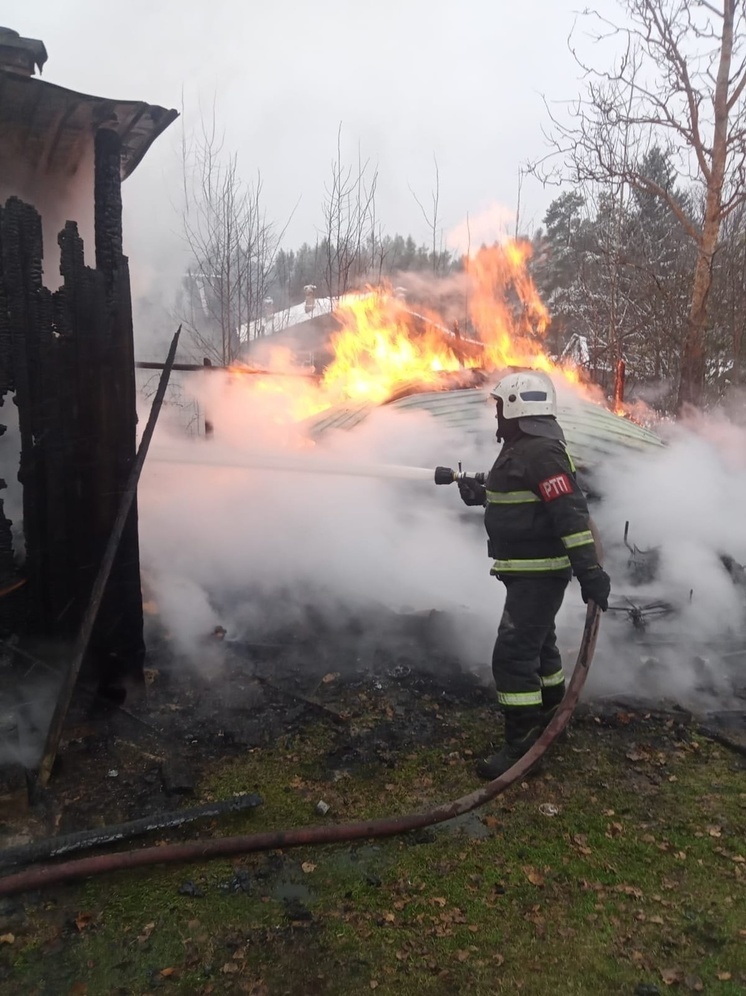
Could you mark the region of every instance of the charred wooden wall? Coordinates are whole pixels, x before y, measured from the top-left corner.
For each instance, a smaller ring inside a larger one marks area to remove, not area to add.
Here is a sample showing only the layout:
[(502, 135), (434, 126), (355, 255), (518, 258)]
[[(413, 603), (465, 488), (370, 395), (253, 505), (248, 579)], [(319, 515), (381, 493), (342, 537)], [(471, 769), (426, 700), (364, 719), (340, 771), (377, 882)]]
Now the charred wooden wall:
[[(59, 236), (62, 285), (54, 294), (42, 285), (42, 221), (34, 208), (13, 197), (0, 210), (0, 395), (15, 392), (21, 441), (19, 476), (23, 489), (24, 563), (10, 549), (10, 530), (0, 509), (0, 585), (24, 575), (26, 584), (2, 601), (5, 615), (0, 624), (7, 628), (67, 639), (77, 632), (136, 451), (136, 398), (129, 272), (122, 250), (120, 171), (120, 140), (113, 131), (100, 130), (95, 142), (95, 269), (84, 265), (84, 248), (75, 223), (69, 221)], [(144, 654), (136, 506), (130, 515), (98, 619), (88, 663), (106, 685), (141, 673)]]

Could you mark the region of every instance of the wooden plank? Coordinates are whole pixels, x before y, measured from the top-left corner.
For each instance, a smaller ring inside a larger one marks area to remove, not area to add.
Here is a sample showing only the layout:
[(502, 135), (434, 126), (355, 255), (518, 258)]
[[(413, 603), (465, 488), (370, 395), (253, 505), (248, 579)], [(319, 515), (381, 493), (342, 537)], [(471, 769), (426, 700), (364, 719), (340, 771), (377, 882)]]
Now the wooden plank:
[(174, 336), (152, 405), (151, 410), (126, 488), (120, 499), (119, 511), (100, 566), (67, 672), (64, 677), (48, 732), (36, 782), (37, 786), (44, 788), (49, 780), (75, 685), (84, 659), (98, 614), (99, 609), (124, 529), (135, 498), (139, 479), (165, 394), (181, 330), (180, 325)]

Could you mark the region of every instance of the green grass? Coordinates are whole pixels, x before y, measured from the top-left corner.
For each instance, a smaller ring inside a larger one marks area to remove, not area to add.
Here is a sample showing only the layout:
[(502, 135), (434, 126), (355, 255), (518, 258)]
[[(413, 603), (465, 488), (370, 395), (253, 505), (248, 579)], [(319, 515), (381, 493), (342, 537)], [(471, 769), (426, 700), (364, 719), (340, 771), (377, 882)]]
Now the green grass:
[[(673, 991), (733, 996), (746, 988), (746, 786), (742, 761), (719, 746), (690, 743), (685, 734), (653, 723), (609, 730), (585, 722), (555, 754), (543, 773), (487, 806), (459, 828), (443, 828), (403, 838), (251, 856), (235, 861), (122, 873), (44, 894), (0, 954), (9, 974), (0, 985), (1, 994), (227, 994), (236, 993), (345, 996), (363, 991), (416, 996), (427, 994), (632, 994), (642, 982)], [(323, 797), (332, 807), (327, 820), (341, 821), (407, 811), (463, 794), (475, 788), (470, 759), (462, 752), (488, 738), (489, 717), (464, 710), (446, 717), (440, 744), (404, 752), (388, 767), (373, 764), (336, 778), (326, 760), (338, 734), (322, 724), (267, 749), (252, 751), (205, 772), (201, 795), (223, 797), (235, 791), (261, 791), (265, 806), (222, 825), (219, 832), (234, 833), (319, 822), (313, 807)], [(238, 868), (248, 873), (250, 892), (224, 890)], [(181, 895), (178, 888), (189, 879), (203, 891), (201, 898)], [(550, 801), (560, 812), (543, 816), (539, 806)]]

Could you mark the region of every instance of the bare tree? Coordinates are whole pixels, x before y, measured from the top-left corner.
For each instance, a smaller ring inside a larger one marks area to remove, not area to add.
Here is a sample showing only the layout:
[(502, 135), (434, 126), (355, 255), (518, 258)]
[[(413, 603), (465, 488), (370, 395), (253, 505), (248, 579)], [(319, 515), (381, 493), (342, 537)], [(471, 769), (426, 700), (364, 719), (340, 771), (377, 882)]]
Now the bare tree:
[(202, 119), (199, 134), (189, 142), (184, 135), (182, 146), (182, 165), (184, 190), (183, 231), (192, 259), (189, 273), (187, 326), (192, 339), (204, 355), (224, 366), (235, 360), (245, 341), (260, 333), (268, 283), (282, 234), (267, 220), (262, 203), (262, 178), (258, 172), (255, 181), (247, 183), (240, 177), (237, 155), (225, 152), (222, 137), (217, 135), (214, 108), (210, 120)]
[[(552, 115), (554, 150), (563, 154), (564, 164), (575, 182), (621, 183), (664, 200), (696, 247), (686, 331), (683, 335), (678, 404), (702, 404), (705, 383), (708, 300), (713, 278), (713, 264), (723, 221), (746, 200), (746, 26), (743, 0), (618, 0), (629, 21), (624, 27), (612, 23), (594, 11), (587, 14), (597, 23), (596, 42), (622, 41), (621, 53), (612, 69), (601, 70), (588, 65), (573, 51), (588, 80), (584, 97), (577, 103), (569, 126)], [(704, 191), (702, 214), (691, 210), (697, 199), (684, 200), (644, 175), (637, 168), (645, 150), (655, 144), (678, 157), (679, 169)], [(628, 138), (623, 144), (615, 139), (622, 130)]]
[(371, 168), (369, 160), (363, 161), (359, 150), (356, 168), (343, 162), (341, 147), (342, 128), (341, 123), (338, 130), (336, 156), (331, 165), (331, 178), (325, 192), (323, 207), (324, 228), (323, 233), (326, 254), (325, 265), (325, 281), (329, 298), (336, 301), (350, 289), (354, 280), (367, 270), (371, 254), (368, 250), (369, 245), (376, 242), (376, 190), (379, 172)]
[(440, 189), (438, 159), (433, 155), (435, 178), (434, 188), (431, 192), (431, 211), (427, 210), (412, 187), (409, 188), (418, 206), (429, 229), (431, 238), (431, 257), (433, 272), (438, 274), (443, 253), (439, 251), (438, 240), (439, 209)]

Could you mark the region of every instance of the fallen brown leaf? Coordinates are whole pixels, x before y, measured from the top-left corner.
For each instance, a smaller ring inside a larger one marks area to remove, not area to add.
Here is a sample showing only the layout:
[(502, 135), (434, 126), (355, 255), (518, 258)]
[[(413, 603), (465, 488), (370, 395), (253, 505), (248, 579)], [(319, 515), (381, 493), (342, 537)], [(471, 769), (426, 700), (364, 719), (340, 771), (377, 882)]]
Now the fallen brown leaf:
[(239, 970), (239, 966), (234, 962), (226, 962), (222, 967), (221, 972), (224, 974), (236, 974)]
[(647, 759), (647, 755), (635, 749), (633, 749), (625, 754), (627, 759), (633, 762), (638, 762), (643, 761)]
[(150, 922), (144, 926), (142, 933), (138, 935), (137, 939), (141, 944), (147, 941), (155, 927), (155, 922)]
[(15, 935), (12, 933), (7, 933), (0, 935), (0, 943), (7, 944), (14, 944), (15, 940)]
[(643, 898), (643, 891), (637, 887), (626, 884), (620, 884), (614, 887), (614, 891), (629, 895), (639, 899)]
[(676, 984), (683, 980), (683, 974), (681, 970), (676, 968), (671, 968), (667, 969), (662, 969), (660, 973), (663, 983), (668, 986)]
[(527, 879), (531, 884), (539, 887), (544, 885), (545, 881), (544, 876), (536, 869), (530, 866), (524, 866), (523, 869)]
[(716, 975), (717, 979), (721, 981), (730, 981), (732, 978), (732, 973), (725, 971), (721, 972), (717, 972)]
[(89, 926), (92, 920), (92, 914), (84, 912), (83, 913), (79, 913), (74, 922), (78, 931), (81, 932)]
[(369, 989), (374, 990), (378, 987), (379, 983), (377, 980), (372, 979), (369, 983)]
[(456, 953), (457, 960), (460, 962), (465, 962), (470, 956), (469, 950), (458, 950)]
[(579, 852), (585, 855), (590, 855), (592, 851), (587, 842), (587, 836), (583, 834), (573, 834), (571, 840), (573, 844)]
[(159, 974), (163, 977), (167, 978), (171, 976), (175, 973), (176, 969), (173, 967), (168, 967), (161, 970)]

